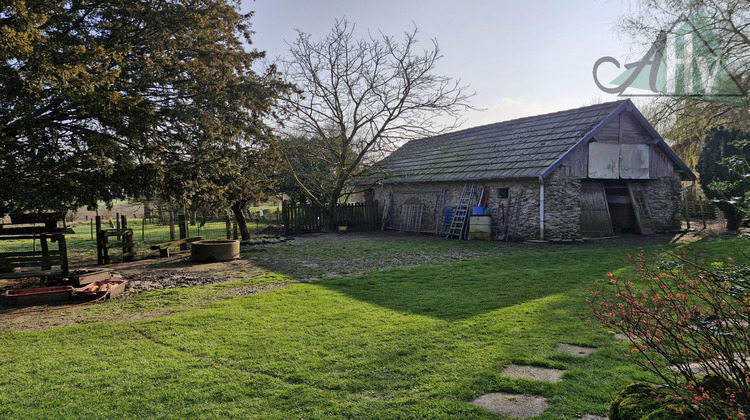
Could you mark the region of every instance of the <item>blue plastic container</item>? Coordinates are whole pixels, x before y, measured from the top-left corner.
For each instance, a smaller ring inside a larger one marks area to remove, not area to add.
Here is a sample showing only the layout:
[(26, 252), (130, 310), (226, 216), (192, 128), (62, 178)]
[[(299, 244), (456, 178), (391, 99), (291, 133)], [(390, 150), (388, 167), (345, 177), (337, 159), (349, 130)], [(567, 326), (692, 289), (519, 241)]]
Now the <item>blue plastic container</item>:
[(473, 215), (484, 215), (484, 207), (478, 206), (477, 206), (473, 208)]

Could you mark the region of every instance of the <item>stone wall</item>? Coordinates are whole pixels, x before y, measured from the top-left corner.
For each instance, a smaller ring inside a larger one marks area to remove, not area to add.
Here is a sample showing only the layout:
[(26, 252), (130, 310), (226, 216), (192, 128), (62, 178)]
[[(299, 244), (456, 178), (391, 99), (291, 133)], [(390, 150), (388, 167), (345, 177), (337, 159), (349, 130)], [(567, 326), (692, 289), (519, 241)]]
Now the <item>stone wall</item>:
[(561, 239), (580, 238), (581, 192), (581, 182), (579, 178), (575, 176), (567, 176), (558, 170), (553, 173), (545, 182), (545, 239), (559, 238)]
[(680, 217), (680, 213), (682, 204), (681, 197), (681, 183), (678, 177), (665, 177), (649, 181), (646, 186), (645, 191), (654, 224), (657, 231), (669, 231), (675, 229), (679, 229), (681, 224)]
[[(486, 187), (490, 187), (486, 205), (492, 217), (492, 238), (499, 241), (507, 230), (506, 223), (510, 220), (512, 224), (511, 233), (521, 239), (537, 238), (539, 233), (539, 193), (537, 180), (509, 180), (474, 183), (475, 191), (472, 207), (478, 203), (479, 192)], [(455, 207), (458, 203), (465, 183), (460, 182), (391, 184), (375, 190), (374, 198), (382, 205), (389, 203), (387, 227), (398, 230), (403, 224), (401, 209), (403, 205), (414, 204), (423, 204), (422, 232), (433, 232), (437, 229), (441, 230), (444, 211), (447, 206)], [(499, 189), (508, 189), (508, 198), (501, 197)]]
[[(472, 205), (476, 205), (479, 191), (486, 187), (490, 188), (486, 206), (492, 217), (492, 240), (503, 240), (508, 231), (518, 239), (539, 239), (539, 181), (532, 178), (478, 182), (474, 184), (476, 192)], [(389, 203), (387, 228), (398, 229), (403, 225), (401, 209), (404, 204), (424, 204), (421, 232), (435, 233), (441, 231), (445, 207), (458, 204), (465, 182), (434, 183), (390, 184), (375, 190), (374, 198), (383, 206)], [(580, 237), (580, 226), (581, 204), (580, 198), (581, 182), (578, 177), (565, 175), (562, 171), (558, 170), (545, 180), (545, 239), (564, 239)], [(666, 177), (645, 182), (645, 190), (656, 229), (660, 231), (666, 231), (680, 227), (681, 185), (678, 177)], [(507, 189), (508, 198), (501, 197), (499, 189)]]

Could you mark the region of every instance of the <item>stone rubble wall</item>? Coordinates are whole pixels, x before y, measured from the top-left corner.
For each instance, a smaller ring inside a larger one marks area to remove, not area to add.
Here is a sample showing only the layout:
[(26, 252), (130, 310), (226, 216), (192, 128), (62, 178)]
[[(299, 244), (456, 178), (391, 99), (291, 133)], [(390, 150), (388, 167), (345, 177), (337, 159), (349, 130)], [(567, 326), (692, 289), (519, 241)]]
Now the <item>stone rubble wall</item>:
[[(512, 212), (513, 228), (509, 231), (518, 239), (539, 239), (539, 180), (530, 178), (479, 182), (474, 183), (476, 190), (472, 206), (477, 204), (479, 191), (486, 186), (490, 188), (486, 206), (492, 217), (492, 240), (502, 240), (506, 222)], [(465, 182), (443, 182), (434, 183), (390, 184), (375, 190), (374, 197), (382, 206), (392, 198), (389, 210), (387, 227), (397, 229), (401, 226), (400, 213), (401, 206), (408, 204), (423, 204), (422, 232), (434, 232), (441, 229), (445, 206), (454, 206), (458, 203)], [(575, 176), (569, 176), (558, 170), (545, 180), (545, 239), (565, 239), (580, 238), (581, 192), (581, 180)], [(681, 183), (677, 177), (666, 177), (645, 182), (646, 195), (657, 231), (667, 231), (680, 227)], [(499, 188), (509, 188), (509, 198), (499, 198)], [(516, 219), (516, 202), (520, 198), (520, 213)], [(440, 202), (441, 190), (445, 190), (444, 203)]]
[[(517, 222), (514, 217), (514, 228), (512, 232), (521, 239), (528, 239), (538, 237), (539, 229), (539, 193), (537, 180), (510, 180), (500, 181), (478, 182), (474, 184), (475, 192), (472, 202), (472, 207), (478, 204), (479, 192), (486, 187), (490, 187), (486, 205), (492, 218), (492, 240), (500, 240), (504, 229), (504, 225), (510, 211), (515, 209), (515, 205), (520, 197), (520, 212)], [(382, 206), (392, 198), (393, 200), (390, 207), (388, 227), (396, 229), (401, 226), (400, 213), (401, 206), (408, 204), (424, 204), (424, 210), (422, 218), (422, 231), (435, 231), (439, 221), (441, 225), (446, 205), (454, 207), (458, 204), (465, 182), (444, 182), (436, 183), (391, 184), (382, 188), (376, 189), (374, 197)], [(509, 188), (509, 198), (499, 198), (498, 188)], [(437, 209), (440, 204), (439, 196), (441, 190), (445, 190), (445, 198), (443, 208)]]
[(579, 178), (575, 176), (568, 176), (557, 170), (545, 182), (545, 239), (552, 239), (554, 238), (563, 239), (581, 238), (580, 230), (581, 200), (580, 201), (581, 182)]
[(665, 177), (654, 180), (648, 181), (645, 188), (645, 192), (656, 230), (662, 232), (679, 229), (681, 224), (680, 212), (682, 208), (682, 199), (681, 194), (682, 188), (681, 183), (678, 177)]

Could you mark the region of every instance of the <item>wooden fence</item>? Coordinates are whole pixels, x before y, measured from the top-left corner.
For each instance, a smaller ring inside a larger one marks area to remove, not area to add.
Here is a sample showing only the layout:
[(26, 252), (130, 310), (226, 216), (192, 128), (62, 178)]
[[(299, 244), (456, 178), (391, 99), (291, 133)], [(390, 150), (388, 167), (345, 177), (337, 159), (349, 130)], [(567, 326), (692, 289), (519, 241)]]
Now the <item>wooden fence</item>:
[[(327, 229), (334, 230), (339, 226), (346, 226), (348, 231), (368, 231), (377, 230), (379, 226), (379, 215), (377, 202), (371, 203), (350, 203), (338, 205), (331, 224)], [(323, 228), (323, 211), (320, 207), (309, 205), (301, 205), (284, 202), (282, 206), (282, 213), (286, 234), (321, 232)]]
[(367, 203), (355, 203), (339, 204), (333, 219), (333, 224), (332, 228), (338, 226), (347, 226), (348, 231), (373, 231), (379, 228), (380, 220), (377, 201)]
[(301, 205), (294, 204), (284, 201), (282, 204), (282, 216), (286, 234), (320, 232), (322, 229), (322, 224), (323, 212), (321, 208), (313, 206)]

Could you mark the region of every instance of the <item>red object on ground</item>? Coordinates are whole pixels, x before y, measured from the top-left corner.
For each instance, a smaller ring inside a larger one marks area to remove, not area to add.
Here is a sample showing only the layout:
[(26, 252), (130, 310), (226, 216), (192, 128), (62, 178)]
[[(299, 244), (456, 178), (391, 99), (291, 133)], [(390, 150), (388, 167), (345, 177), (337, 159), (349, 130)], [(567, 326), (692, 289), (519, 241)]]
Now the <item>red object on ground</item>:
[(71, 297), (74, 290), (73, 286), (56, 286), (54, 287), (33, 288), (8, 290), (5, 294), (10, 303), (18, 305), (41, 304), (56, 301), (62, 301), (67, 300)]

